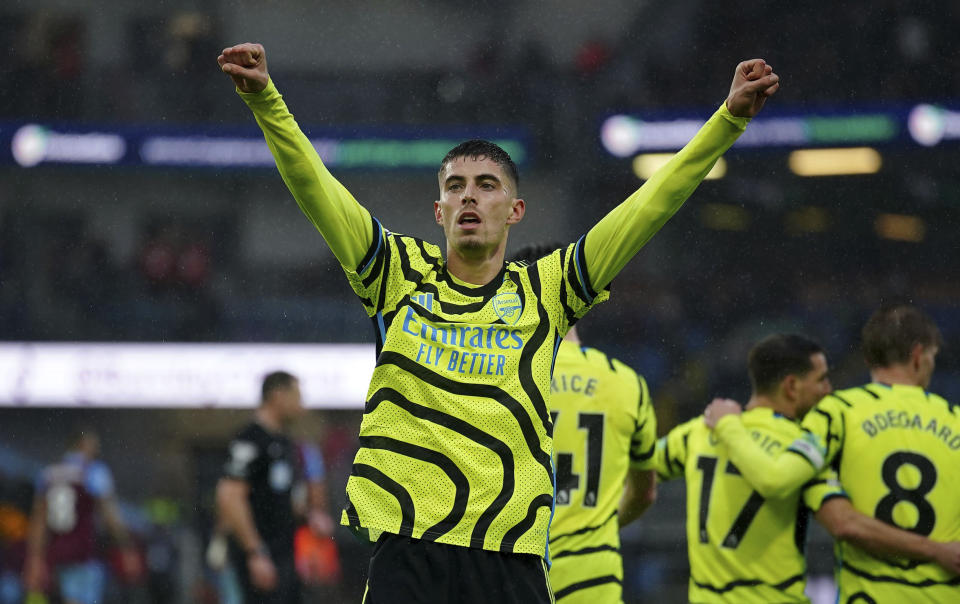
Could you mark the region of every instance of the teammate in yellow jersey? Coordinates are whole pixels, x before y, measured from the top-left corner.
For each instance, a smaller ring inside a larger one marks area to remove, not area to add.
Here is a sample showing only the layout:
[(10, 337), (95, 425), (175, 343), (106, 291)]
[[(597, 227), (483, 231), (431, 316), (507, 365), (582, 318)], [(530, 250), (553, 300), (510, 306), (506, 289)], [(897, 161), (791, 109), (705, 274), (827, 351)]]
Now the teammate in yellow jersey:
[(488, 141), (469, 141), (454, 148), (439, 163), (439, 197), (433, 204), (433, 220), (442, 228), (446, 241), (445, 255), (436, 245), (388, 231), (330, 174), (288, 110), (269, 75), (262, 45), (243, 44), (225, 49), (217, 60), (257, 119), (288, 189), (329, 245), (375, 327), (377, 360), (360, 429), (360, 445), (347, 486), (347, 502), (340, 521), (375, 541), (368, 574), (366, 602), (552, 602), (544, 557), (553, 505), (552, 427), (548, 404), (554, 353), (568, 327), (608, 295), (609, 282), (684, 202), (779, 86), (777, 74), (760, 58), (738, 64), (727, 99), (692, 140), (636, 192), (573, 243), (528, 266), (504, 262), (508, 231), (526, 214), (516, 167), (506, 152)]
[[(815, 511), (816, 517), (836, 538), (853, 541), (867, 547), (921, 557), (932, 544), (927, 539), (889, 527), (854, 510), (832, 470), (809, 476), (798, 488), (779, 497), (755, 488), (741, 476), (739, 465), (731, 460), (727, 447), (717, 441), (700, 416), (678, 427), (659, 441), (654, 458), (661, 479), (685, 477), (687, 488), (687, 535), (690, 566), (689, 597), (691, 602), (765, 603), (770, 602), (806, 602), (804, 549), (808, 512)], [(753, 393), (743, 416), (743, 438), (755, 443), (759, 455), (775, 456), (802, 434), (797, 421), (830, 390), (826, 357), (818, 344), (803, 336), (779, 333), (761, 340), (750, 352), (748, 365)]]
[(856, 510), (929, 539), (912, 561), (892, 556), (897, 551), (866, 552), (861, 542), (837, 544), (839, 603), (960, 602), (960, 473), (960, 408), (925, 390), (931, 379), (942, 336), (931, 319), (913, 306), (884, 308), (873, 315), (863, 329), (863, 351), (873, 382), (860, 387), (838, 391), (825, 398), (803, 421), (804, 435), (777, 457), (766, 456), (745, 436), (743, 423), (738, 420), (739, 406), (731, 401), (716, 400), (707, 410), (708, 422), (716, 427), (716, 437), (727, 446), (732, 459), (754, 487), (773, 496), (786, 496), (826, 466), (835, 469)]
[[(582, 346), (576, 327), (571, 327), (559, 346), (552, 378), (550, 405), (554, 429), (554, 461), (556, 468), (556, 506), (550, 529), (549, 550), (552, 561), (550, 579), (557, 602), (568, 604), (622, 601), (623, 566), (620, 551), (619, 529), (639, 517), (655, 501), (656, 483), (651, 463), (656, 439), (656, 418), (646, 381), (628, 366), (598, 350)], [(560, 247), (552, 244), (526, 247), (514, 254), (514, 260), (532, 263)]]

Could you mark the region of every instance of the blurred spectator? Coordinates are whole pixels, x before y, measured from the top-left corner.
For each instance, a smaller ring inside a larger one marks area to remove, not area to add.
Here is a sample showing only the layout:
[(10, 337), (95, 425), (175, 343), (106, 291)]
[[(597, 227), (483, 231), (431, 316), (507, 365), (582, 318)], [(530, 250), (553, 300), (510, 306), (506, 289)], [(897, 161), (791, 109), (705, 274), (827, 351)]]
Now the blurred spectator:
[(24, 568), (24, 585), (28, 593), (57, 593), (64, 600), (72, 604), (94, 604), (102, 601), (106, 579), (106, 569), (98, 554), (96, 534), (97, 516), (101, 517), (120, 550), (120, 567), (126, 577), (138, 577), (142, 572), (142, 564), (116, 505), (112, 475), (106, 465), (97, 459), (100, 447), (99, 437), (91, 429), (81, 429), (77, 433), (62, 461), (46, 468), (38, 478), (27, 542), (27, 556)]
[[(328, 513), (322, 459), (315, 448), (298, 449), (286, 434), (290, 424), (303, 413), (299, 381), (291, 374), (280, 371), (267, 375), (263, 381), (261, 403), (252, 422), (238, 433), (230, 445), (229, 458), (217, 487), (216, 498), (220, 533), (230, 535), (229, 562), (237, 578), (246, 603), (296, 603), (301, 601), (301, 583), (295, 559), (296, 503), (295, 489), (300, 479), (306, 483), (302, 499), (310, 530), (327, 538), (335, 527)], [(208, 560), (222, 565), (226, 558), (208, 550)], [(215, 535), (211, 548), (222, 548)]]

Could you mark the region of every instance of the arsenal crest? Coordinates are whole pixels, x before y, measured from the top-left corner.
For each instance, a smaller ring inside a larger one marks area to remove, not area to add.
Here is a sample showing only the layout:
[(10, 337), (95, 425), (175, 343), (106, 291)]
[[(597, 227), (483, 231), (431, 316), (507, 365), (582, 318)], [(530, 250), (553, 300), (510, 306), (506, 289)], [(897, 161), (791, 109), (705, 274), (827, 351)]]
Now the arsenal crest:
[(517, 323), (523, 310), (521, 299), (517, 293), (502, 293), (495, 295), (492, 299), (493, 307), (499, 318), (509, 325), (513, 325)]

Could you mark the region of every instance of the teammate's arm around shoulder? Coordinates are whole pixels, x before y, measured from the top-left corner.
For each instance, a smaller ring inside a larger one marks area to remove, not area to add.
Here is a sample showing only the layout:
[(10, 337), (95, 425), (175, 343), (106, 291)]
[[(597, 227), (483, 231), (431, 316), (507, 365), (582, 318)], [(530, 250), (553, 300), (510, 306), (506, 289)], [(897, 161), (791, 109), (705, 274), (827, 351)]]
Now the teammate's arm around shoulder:
[(736, 69), (727, 99), (691, 141), (637, 191), (613, 210), (588, 232), (584, 246), (587, 268), (593, 289), (598, 291), (606, 286), (623, 267), (681, 206), (711, 170), (719, 157), (731, 146), (745, 129), (747, 124), (762, 108), (767, 98), (773, 95), (779, 88), (779, 77), (763, 59), (751, 59), (740, 63)]
[(374, 230), (370, 213), (358, 203), (345, 187), (330, 174), (311, 143), (300, 129), (269, 76), (265, 50), (261, 44), (245, 43), (225, 48), (217, 59), (220, 69), (232, 79), (239, 94), (253, 112), (274, 158), (281, 176), (300, 207), (321, 233), (335, 255), (343, 266), (351, 270), (356, 269), (374, 242)]
[(712, 429), (719, 442), (725, 446), (729, 459), (740, 471), (744, 478), (764, 498), (780, 498), (790, 495), (815, 476), (823, 467), (823, 456), (813, 444), (802, 439), (795, 442), (784, 452), (775, 457), (768, 455), (758, 443), (750, 436), (741, 420), (739, 403), (728, 399), (714, 399), (706, 409), (704, 416), (707, 426)]
[(960, 542), (937, 542), (918, 534), (903, 530), (861, 513), (856, 510), (846, 497), (836, 497), (824, 502), (814, 516), (837, 540), (847, 541), (876, 556), (902, 556), (921, 561), (933, 561), (952, 573), (960, 574)]

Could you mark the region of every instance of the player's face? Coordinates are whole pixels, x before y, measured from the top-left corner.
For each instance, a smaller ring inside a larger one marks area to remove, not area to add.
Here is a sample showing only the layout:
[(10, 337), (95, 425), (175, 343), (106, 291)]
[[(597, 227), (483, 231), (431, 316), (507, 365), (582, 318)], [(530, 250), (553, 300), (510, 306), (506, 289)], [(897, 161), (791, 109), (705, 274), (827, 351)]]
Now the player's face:
[(524, 201), (516, 197), (515, 185), (496, 162), (481, 156), (481, 158), (460, 157), (448, 162), (439, 176), (440, 200), (435, 202), (435, 219), (442, 227), (449, 245), (464, 255), (473, 256), (504, 246), (509, 226), (518, 222), (523, 218), (525, 208)]
[(812, 369), (798, 379), (796, 385), (798, 416), (802, 417), (808, 411), (814, 407), (821, 399), (832, 391), (832, 386), (829, 379), (827, 359), (823, 353), (816, 353), (810, 356)]
[(285, 422), (293, 421), (303, 413), (303, 404), (299, 381), (294, 380), (289, 388), (285, 388), (278, 391), (280, 397), (282, 413)]

